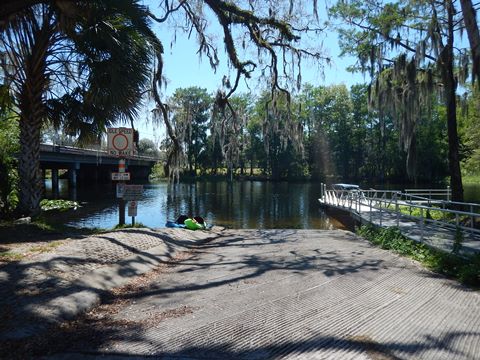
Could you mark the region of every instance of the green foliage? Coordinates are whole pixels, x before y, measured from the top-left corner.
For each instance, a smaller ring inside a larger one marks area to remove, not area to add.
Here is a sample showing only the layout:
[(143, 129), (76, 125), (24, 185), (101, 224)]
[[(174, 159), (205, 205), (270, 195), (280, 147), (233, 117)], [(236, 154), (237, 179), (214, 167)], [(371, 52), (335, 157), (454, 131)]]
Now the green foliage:
[(140, 139), (139, 143), (138, 144), (138, 155), (142, 156), (146, 156), (150, 157), (157, 158), (159, 157), (160, 153), (156, 145), (152, 140), (144, 138), (145, 139)]
[[(441, 210), (437, 210), (433, 207), (428, 209), (424, 209), (422, 214), (422, 208), (415, 207), (404, 205), (399, 205), (398, 208), (401, 213), (419, 218), (423, 216), (425, 219), (432, 220), (442, 221), (447, 222), (451, 224), (456, 224), (457, 219), (454, 213), (449, 213)], [(467, 215), (461, 215), (457, 218), (459, 222), (464, 224), (470, 220), (470, 217)], [(395, 206), (393, 205), (389, 205), (388, 208), (394, 210)]]
[(427, 209), (427, 210), (423, 209), (423, 213), (422, 214), (422, 209), (417, 207), (412, 207), (404, 205), (401, 205), (398, 207), (400, 212), (409, 215), (417, 217), (421, 217), (422, 216), (427, 219), (438, 220), (445, 220), (446, 213), (440, 210)]
[(463, 176), (462, 179), (463, 183), (466, 184), (479, 184), (480, 182), (480, 172), (479, 174)]
[(294, 108), (284, 93), (273, 94), (264, 91), (255, 105), (253, 117), (261, 119), (262, 127), (262, 139), (264, 150), (267, 156), (265, 167), (265, 172), (269, 172), (272, 179), (277, 180), (289, 178), (295, 178), (304, 175), (303, 142), (302, 140), (304, 135), (299, 129), (301, 129), (301, 120), (293, 110)]
[(480, 281), (480, 253), (470, 258), (469, 262), (460, 267), (458, 271), (458, 277), (460, 281), (467, 284), (471, 284), (479, 287)]
[(466, 257), (458, 255), (458, 253), (449, 253), (429, 247), (425, 244), (411, 240), (402, 235), (398, 228), (393, 227), (380, 229), (372, 226), (363, 226), (356, 232), (372, 243), (384, 249), (390, 250), (418, 261), (433, 271), (455, 278), (465, 284), (477, 287), (480, 286), (480, 254), (471, 255)]
[(463, 174), (467, 175), (466, 182), (478, 182), (478, 178), (480, 175), (480, 91), (477, 87), (468, 88), (459, 107), (459, 132), (462, 142), (463, 157), (462, 166)]
[[(59, 6), (49, 1), (41, 5), (28, 3), (23, 4), (15, 14), (4, 20), (0, 34), (0, 51), (4, 56), (0, 65), (3, 78), (13, 96), (9, 108), (18, 112), (22, 138), (18, 165), (20, 194), (18, 208), (21, 213), (35, 215), (39, 213), (42, 188), (38, 152), (42, 127), (52, 126), (56, 129), (62, 129), (65, 134), (77, 136), (79, 141), (99, 140), (106, 127), (119, 122), (130, 122), (138, 115), (146, 88), (150, 86), (150, 75), (154, 57), (162, 52), (162, 46), (150, 27), (150, 16), (138, 0), (75, 2), (75, 6)], [(36, 66), (30, 66), (33, 58)]]
[(19, 150), (19, 129), (17, 119), (9, 113), (2, 113), (2, 117), (0, 119), (0, 217), (6, 217), (12, 214), (18, 203), (18, 181), (17, 162), (15, 155)]
[[(425, 169), (426, 174), (422, 174), (428, 179), (429, 173), (442, 172), (450, 172), (453, 200), (462, 201), (462, 192), (456, 107), (457, 93), (457, 82), (464, 83), (471, 64), (470, 57), (465, 55), (469, 50), (461, 39), (463, 30), (455, 25), (463, 20), (459, 2), (449, 1), (432, 2), (411, 0), (400, 0), (381, 3), (374, 1), (340, 0), (331, 7), (330, 15), (337, 20), (340, 28), (340, 46), (343, 53), (356, 57), (358, 61), (354, 69), (369, 75), (372, 80), (369, 93), (370, 105), (379, 112), (380, 118), (389, 117), (393, 119), (399, 136), (399, 142), (405, 152), (406, 171), (410, 180), (420, 181), (417, 171)], [(436, 125), (425, 127), (423, 133), (418, 131), (418, 124), (424, 117), (429, 122), (437, 119), (431, 114), (440, 98), (439, 94), (447, 112), (444, 120), (447, 136), (439, 137), (435, 133), (435, 138), (443, 142), (447, 139), (449, 147), (437, 146), (432, 150), (428, 145), (432, 144), (430, 129), (438, 130)], [(450, 165), (447, 169), (445, 161), (438, 150), (449, 149), (445, 153)], [(417, 161), (418, 153), (424, 161), (419, 167)], [(427, 150), (425, 154), (419, 151), (418, 145), (422, 145), (423, 150)], [(419, 142), (417, 135), (422, 137)]]
[(308, 150), (310, 171), (316, 179), (333, 173), (346, 181), (350, 179), (354, 172), (356, 155), (354, 143), (356, 132), (356, 128), (353, 123), (353, 106), (349, 91), (344, 85), (323, 87), (307, 87), (302, 95), (305, 100), (304, 109), (304, 121), (309, 129)]
[(66, 211), (72, 209), (76, 210), (80, 206), (78, 202), (69, 200), (58, 199), (54, 200), (44, 199), (40, 202), (41, 209), (44, 211), (58, 210), (59, 211)]
[(181, 88), (176, 89), (171, 99), (171, 108), (173, 112), (172, 124), (174, 124), (176, 136), (181, 140), (185, 147), (187, 166), (190, 174), (195, 174), (199, 163), (199, 159), (201, 152), (205, 150), (207, 139), (207, 131), (208, 127), (207, 122), (209, 118), (209, 112), (213, 100), (205, 88), (193, 87)]
[[(228, 119), (227, 123), (207, 116), (212, 108), (207, 108), (203, 90), (196, 88), (180, 89), (176, 91), (174, 115), (176, 130), (192, 141), (185, 150), (189, 160), (182, 170), (188, 170), (192, 176), (216, 176), (221, 168), (227, 168), (227, 174), (256, 175), (260, 174), (271, 179), (336, 179), (347, 182), (366, 182), (370, 184), (386, 182), (406, 183), (406, 153), (399, 148), (399, 133), (392, 118), (385, 116), (381, 118), (377, 112), (368, 109), (368, 86), (356, 85), (349, 90), (344, 85), (316, 87), (306, 84), (301, 93), (290, 100), (290, 104), (280, 96), (275, 97), (275, 108), (270, 92), (265, 92), (257, 99), (245, 94), (231, 98), (231, 103), (236, 112), (237, 119)], [(414, 161), (416, 181), (426, 181), (443, 180), (447, 172), (447, 147), (444, 114), (438, 105), (431, 118), (421, 117), (416, 125), (417, 133), (415, 145), (420, 155)], [(301, 131), (297, 133), (291, 129), (292, 125)]]
[(416, 129), (415, 144), (416, 148), (415, 167), (414, 173), (417, 181), (429, 183), (433, 179), (440, 179), (448, 177), (448, 157), (447, 124), (445, 111), (444, 107), (437, 104), (430, 114), (421, 116), (416, 125)]
[(149, 180), (152, 181), (158, 181), (166, 178), (166, 173), (165, 175), (164, 167), (163, 163), (161, 163), (157, 162), (152, 168), (152, 171), (149, 177)]

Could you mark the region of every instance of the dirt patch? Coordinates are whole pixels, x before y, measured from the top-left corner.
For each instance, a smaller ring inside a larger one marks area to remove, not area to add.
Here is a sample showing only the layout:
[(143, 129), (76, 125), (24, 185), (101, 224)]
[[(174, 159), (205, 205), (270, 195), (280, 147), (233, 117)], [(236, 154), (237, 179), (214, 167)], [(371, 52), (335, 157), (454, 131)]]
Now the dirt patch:
[(365, 335), (360, 335), (354, 336), (348, 338), (347, 340), (357, 344), (360, 347), (367, 352), (368, 355), (374, 360), (399, 360), (399, 358), (394, 355), (387, 349), (377, 342), (370, 337)]

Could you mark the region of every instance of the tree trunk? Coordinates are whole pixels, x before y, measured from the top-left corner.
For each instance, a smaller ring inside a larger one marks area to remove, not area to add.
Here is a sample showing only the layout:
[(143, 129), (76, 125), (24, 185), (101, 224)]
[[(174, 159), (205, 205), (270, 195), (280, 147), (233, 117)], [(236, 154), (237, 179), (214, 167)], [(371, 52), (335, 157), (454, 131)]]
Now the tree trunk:
[(448, 31), (447, 44), (442, 50), (440, 56), (442, 80), (444, 84), (445, 92), (445, 99), (449, 147), (448, 157), (449, 161), (450, 181), (452, 192), (452, 201), (463, 201), (463, 190), (459, 156), (459, 142), (457, 128), (456, 99), (456, 83), (454, 75), (453, 54), (453, 44), (454, 40), (453, 36), (453, 6), (450, 0), (447, 5), (448, 17)]
[(24, 59), (25, 79), (17, 95), (19, 99), (20, 121), (20, 154), (18, 167), (20, 196), (18, 210), (23, 215), (29, 215), (36, 216), (40, 211), (40, 201), (43, 195), (42, 176), (40, 169), (40, 134), (41, 128), (46, 116), (46, 111), (44, 101), (44, 92), (47, 86), (46, 66), (46, 62), (51, 33), (46, 24), (42, 28), (34, 34), (34, 39), (30, 54)]
[(40, 211), (40, 201), (42, 198), (42, 175), (40, 169), (40, 132), (41, 124), (33, 116), (30, 118), (24, 118), (23, 115), (20, 119), (20, 157), (18, 161), (18, 173), (20, 180), (20, 201), (18, 207), (18, 211), (23, 215), (37, 215)]
[(472, 72), (474, 81), (478, 81), (480, 86), (480, 34), (476, 19), (476, 13), (471, 0), (460, 0), (464, 21), (470, 44), (471, 48), (473, 67)]
[(193, 176), (193, 166), (191, 156), (188, 156), (188, 167), (189, 175), (192, 176)]

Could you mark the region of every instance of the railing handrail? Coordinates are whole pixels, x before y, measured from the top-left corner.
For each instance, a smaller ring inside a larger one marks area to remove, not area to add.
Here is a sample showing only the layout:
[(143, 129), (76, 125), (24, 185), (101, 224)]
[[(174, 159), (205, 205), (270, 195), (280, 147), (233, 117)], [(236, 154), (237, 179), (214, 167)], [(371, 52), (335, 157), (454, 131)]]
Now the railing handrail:
[[(388, 211), (396, 213), (397, 211), (388, 210), (381, 206), (382, 203), (387, 204), (391, 204), (393, 200), (395, 200), (395, 204), (400, 206), (404, 205), (413, 208), (417, 208), (425, 210), (432, 210), (447, 213), (454, 215), (458, 223), (458, 216), (463, 215), (472, 218), (476, 218), (480, 217), (480, 213), (451, 209), (421, 205), (420, 204), (406, 201), (403, 203), (397, 201), (401, 199), (403, 195), (407, 195), (410, 198), (414, 197), (416, 198), (421, 198), (413, 195), (403, 193), (399, 191), (387, 190), (384, 191), (380, 190), (343, 190), (343, 194), (350, 192), (355, 194), (362, 193), (362, 196), (358, 196), (355, 198), (358, 204), (368, 206), (373, 209), (379, 209), (383, 211)], [(421, 217), (409, 214), (401, 213), (403, 215), (411, 218), (420, 219), (423, 221), (427, 221), (441, 223), (446, 226), (455, 227), (457, 226), (464, 229), (468, 229), (469, 231), (480, 232), (480, 229), (476, 229), (472, 227), (468, 227), (457, 223), (453, 224), (442, 220), (427, 219), (425, 216)], [(375, 193), (393, 193), (400, 196), (400, 198), (371, 197), (367, 195), (370, 192)], [(325, 189), (325, 195), (329, 197), (331, 193), (337, 200), (337, 205), (339, 205), (338, 200), (347, 200), (347, 198), (342, 199), (337, 197), (337, 192), (334, 190), (329, 190)], [(455, 202), (445, 201), (441, 201), (441, 203), (450, 204), (480, 206), (480, 204)], [(421, 199), (427, 202), (432, 199), (422, 198)], [(371, 203), (379, 203), (381, 207), (379, 207)]]
[(406, 193), (411, 192), (444, 192), (448, 193), (451, 192), (451, 189), (447, 188), (448, 189), (404, 189), (405, 194)]

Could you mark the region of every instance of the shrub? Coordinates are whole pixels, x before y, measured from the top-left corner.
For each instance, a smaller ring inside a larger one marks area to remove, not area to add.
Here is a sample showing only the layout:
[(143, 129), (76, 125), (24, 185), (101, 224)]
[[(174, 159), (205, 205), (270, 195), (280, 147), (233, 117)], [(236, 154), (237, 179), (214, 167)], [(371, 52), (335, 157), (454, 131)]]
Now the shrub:
[(19, 149), (19, 128), (15, 117), (12, 117), (10, 114), (0, 113), (1, 118), (0, 119), (0, 217), (7, 217), (13, 213), (18, 203), (18, 183), (17, 162), (15, 155)]
[[(384, 249), (390, 250), (418, 261), (431, 270), (457, 279), (465, 284), (477, 287), (480, 286), (480, 254), (463, 257), (456, 252), (448, 253), (428, 246), (428, 245), (411, 240), (402, 235), (399, 229), (394, 227), (386, 228), (377, 228), (370, 225), (366, 225), (357, 230), (358, 234), (366, 239), (370, 242)], [(461, 237), (459, 236), (459, 243), (461, 247)]]
[(41, 209), (44, 211), (49, 211), (54, 210), (65, 211), (71, 209), (76, 209), (80, 206), (78, 202), (74, 201), (58, 199), (59, 200), (53, 200), (43, 199), (40, 203)]

